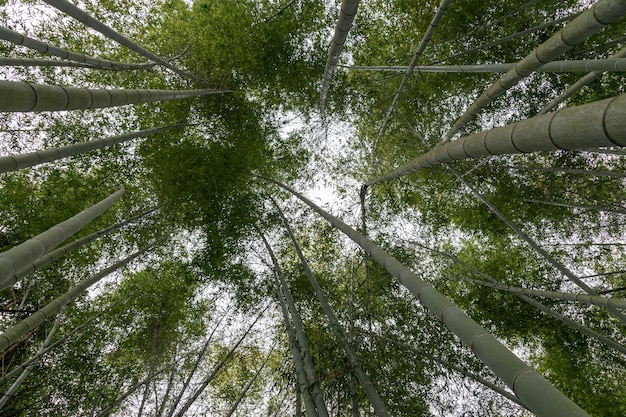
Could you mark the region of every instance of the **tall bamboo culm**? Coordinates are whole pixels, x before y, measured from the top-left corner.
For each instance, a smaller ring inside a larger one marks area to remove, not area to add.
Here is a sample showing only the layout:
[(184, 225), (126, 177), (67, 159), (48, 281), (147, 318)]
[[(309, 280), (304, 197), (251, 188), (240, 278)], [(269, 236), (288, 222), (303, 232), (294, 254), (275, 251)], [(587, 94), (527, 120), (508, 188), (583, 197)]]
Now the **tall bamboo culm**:
[(367, 253), (418, 298), (421, 303), (450, 329), (486, 365), (504, 382), (529, 409), (539, 417), (590, 417), (587, 413), (558, 390), (533, 369), (526, 364), (481, 326), (422, 279), (373, 242), (335, 217), (331, 215), (291, 188), (275, 180), (269, 180), (291, 193), (344, 233)]

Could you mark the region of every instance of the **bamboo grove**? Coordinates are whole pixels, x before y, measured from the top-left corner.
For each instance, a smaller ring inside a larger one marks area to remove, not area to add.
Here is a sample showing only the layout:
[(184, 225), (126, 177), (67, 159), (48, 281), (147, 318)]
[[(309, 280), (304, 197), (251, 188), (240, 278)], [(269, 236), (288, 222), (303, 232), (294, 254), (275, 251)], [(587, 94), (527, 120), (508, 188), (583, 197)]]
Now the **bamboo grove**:
[(623, 416), (626, 412), (626, 241), (626, 189), (625, 0), (487, 1), (124, 0), (120, 1), (0, 0), (0, 415), (13, 416), (331, 416)]

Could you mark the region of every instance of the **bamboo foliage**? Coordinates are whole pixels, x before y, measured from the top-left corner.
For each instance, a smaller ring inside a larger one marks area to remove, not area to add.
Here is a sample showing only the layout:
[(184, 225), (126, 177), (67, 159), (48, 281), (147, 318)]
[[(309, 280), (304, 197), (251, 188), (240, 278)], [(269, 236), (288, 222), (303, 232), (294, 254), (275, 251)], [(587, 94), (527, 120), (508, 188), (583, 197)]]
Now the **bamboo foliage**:
[(540, 32), (544, 30), (571, 20), (581, 14), (583, 12), (576, 12), (567, 16), (547, 22), (541, 24), (515, 33), (504, 37), (497, 40), (488, 42), (453, 55), (440, 60), (437, 60), (436, 63), (448, 61), (460, 58), (474, 52), (487, 49), (496, 46), (501, 45), (515, 39)]
[(69, 237), (80, 231), (84, 226), (103, 213), (119, 199), (125, 192), (125, 188), (120, 186), (120, 189), (103, 200), (63, 222), (55, 226), (27, 241), (1, 254), (0, 255), (0, 290), (11, 286), (17, 281), (16, 274), (24, 269), (29, 268), (33, 262), (42, 257), (64, 241)]
[(446, 368), (454, 371), (476, 382), (497, 393), (520, 406), (520, 407), (527, 408), (516, 396), (496, 385), (492, 382), (470, 372), (465, 368), (454, 364), (448, 361), (432, 355), (428, 354), (422, 350), (417, 349), (404, 343), (402, 343), (397, 340), (386, 337), (380, 335), (374, 334), (374, 337), (400, 347), (405, 350), (410, 351), (420, 356), (424, 356), (433, 361), (440, 364)]
[[(490, 211), (502, 220), (515, 234), (521, 238), (536, 252), (545, 260), (557, 270), (589, 295), (597, 296), (599, 294), (583, 281), (567, 267), (562, 263), (558, 261), (544, 249), (537, 244), (531, 237), (516, 225), (486, 198), (479, 192), (451, 166), (445, 165), (471, 192), (475, 197), (488, 207)], [(612, 306), (608, 305), (605, 308), (610, 312), (619, 320), (626, 325), (626, 314)], [(537, 306), (533, 300), (529, 300), (530, 303)]]
[[(124, 70), (137, 69), (141, 70), (151, 68), (154, 64), (150, 63), (146, 64), (132, 64), (102, 59), (82, 54), (52, 45), (46, 43), (5, 28), (0, 27), (0, 38), (10, 42), (16, 45), (20, 45), (47, 55), (54, 56), (77, 63), (90, 68), (105, 69), (113, 69)], [(70, 62), (51, 61), (39, 60), (31, 60), (23, 58), (8, 58), (2, 57), (0, 60), (0, 65), (23, 65), (28, 64), (28, 66), (52, 66), (52, 63), (63, 64), (63, 66), (77, 66)]]
[(228, 362), (236, 350), (241, 344), (254, 326), (267, 310), (269, 306), (267, 306), (260, 312), (252, 323), (228, 352), (227, 354), (223, 356), (219, 363), (215, 365), (211, 371), (202, 381), (196, 390), (186, 401), (181, 408), (176, 414), (176, 417), (182, 417), (199, 397), (206, 388), (219, 372)]
[(428, 152), (415, 158), (390, 172), (368, 181), (368, 186), (398, 178), (421, 169), (436, 166), (457, 160), (471, 159), (480, 157), (543, 151), (593, 149), (599, 147), (626, 146), (626, 125), (622, 122), (626, 116), (626, 94), (616, 97), (562, 110), (548, 115), (542, 115), (460, 138), (452, 142), (439, 144)]
[(0, 94), (4, 98), (0, 103), (0, 111), (17, 112), (64, 111), (122, 106), (126, 105), (159, 101), (181, 99), (206, 95), (227, 93), (232, 91), (206, 89), (192, 90), (116, 89), (92, 89), (30, 83), (0, 80)]
[(444, 136), (443, 142), (447, 142), (462, 129), (464, 125), (476, 115), (479, 111), (520, 81), (545, 64), (553, 60), (560, 55), (611, 23), (615, 22), (626, 13), (626, 1), (600, 0), (597, 3), (570, 22), (561, 30), (520, 61), (497, 81), (488, 88), (465, 112), (454, 124)]
[(273, 352), (274, 348), (272, 348), (266, 356), (260, 367), (259, 367), (255, 373), (249, 380), (244, 387), (243, 387), (239, 396), (235, 402), (226, 414), (225, 417), (230, 417), (234, 414), (242, 400), (246, 397), (245, 396), (250, 388), (254, 383), (269, 360)]
[(487, 331), (422, 279), (373, 242), (335, 217), (331, 215), (291, 188), (275, 180), (270, 180), (292, 194), (323, 217), (332, 225), (340, 230), (359, 246), (418, 298), (420, 302), (468, 346), (474, 354), (478, 358), (498, 376), (533, 413), (540, 417), (588, 416), (588, 414), (558, 390), (537, 372), (526, 364)]

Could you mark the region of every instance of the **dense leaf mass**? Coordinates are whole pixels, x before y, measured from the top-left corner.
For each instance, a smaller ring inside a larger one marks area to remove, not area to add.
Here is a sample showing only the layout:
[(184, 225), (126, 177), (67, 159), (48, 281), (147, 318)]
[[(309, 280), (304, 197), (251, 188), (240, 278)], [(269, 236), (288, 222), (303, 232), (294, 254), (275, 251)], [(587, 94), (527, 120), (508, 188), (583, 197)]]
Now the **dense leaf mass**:
[[(358, 245), (315, 214), (277, 184), (280, 180), (310, 195), (338, 217), (351, 224), (478, 322), (591, 416), (626, 416), (626, 312), (573, 301), (571, 294), (596, 294), (626, 305), (625, 152), (618, 146), (505, 154), (456, 160), (379, 182), (375, 179), (439, 145), (466, 110), (503, 74), (482, 72), (430, 72), (431, 66), (517, 63), (545, 42), (555, 44), (559, 31), (592, 4), (583, 0), (443, 1), (443, 14), (411, 73), (391, 68), (411, 63), (440, 5), (440, 1), (374, 0), (361, 2), (333, 75), (326, 104), (320, 106), (320, 90), (332, 41), (347, 28), (335, 27), (342, 7), (359, 1), (255, 0), (85, 0), (76, 6), (192, 77), (187, 78), (152, 62), (54, 8), (65, 1), (0, 0), (0, 107), (21, 99), (4, 94), (11, 82), (67, 86), (89, 89), (127, 89), (176, 90), (211, 89), (211, 95), (86, 110), (0, 113), (0, 275), (13, 265), (17, 284), (0, 289), (0, 343), (20, 329), (18, 341), (0, 352), (0, 415), (13, 416), (245, 416), (528, 416), (534, 405), (516, 394), (439, 320), (411, 292), (406, 272), (395, 278), (387, 271), (391, 262), (375, 263)], [(513, 123), (624, 94), (623, 71), (603, 73), (533, 72), (478, 109), (451, 140)], [(64, 242), (54, 263), (28, 249), (14, 256), (10, 250), (106, 198), (123, 184), (126, 195)], [(623, 18), (563, 51), (557, 60), (596, 60), (626, 56)], [(36, 154), (27, 168), (11, 171), (9, 157), (157, 127), (169, 127), (158, 133), (40, 164)], [(155, 246), (84, 291), (66, 306), (55, 300), (91, 276), (155, 242)], [(146, 66), (130, 70), (85, 64), (84, 56)], [(602, 7), (614, 7), (614, 18), (626, 12), (623, 1), (600, 1)], [(78, 66), (66, 65), (71, 55), (57, 48), (82, 54)], [(546, 297), (523, 295), (523, 289), (551, 291)], [(46, 305), (47, 320), (27, 325)], [(296, 249), (297, 243), (315, 277), (312, 281)], [(46, 44), (35, 49), (15, 32)], [(320, 303), (325, 298), (337, 319), (335, 324)], [(37, 100), (64, 101), (47, 90)], [(370, 388), (375, 390), (386, 410), (375, 404)], [(589, 132), (599, 123), (589, 111)], [(91, 91), (89, 101), (109, 94)], [(285, 279), (291, 298), (274, 275)], [(566, 90), (570, 97), (549, 105)], [(278, 207), (293, 231), (292, 240)], [(589, 79), (579, 91), (568, 89)], [(285, 300), (286, 324), (280, 304)]]

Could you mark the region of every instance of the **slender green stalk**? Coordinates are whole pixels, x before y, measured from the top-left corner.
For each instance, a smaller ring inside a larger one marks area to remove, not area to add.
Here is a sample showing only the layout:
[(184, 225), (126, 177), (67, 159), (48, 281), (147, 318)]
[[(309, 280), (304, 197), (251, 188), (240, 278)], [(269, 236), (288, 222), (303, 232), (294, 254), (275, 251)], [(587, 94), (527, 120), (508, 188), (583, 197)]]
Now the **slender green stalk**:
[(308, 341), (301, 318), (295, 306), (295, 302), (278, 261), (272, 249), (264, 235), (260, 233), (262, 239), (271, 258), (276, 273), (275, 278), (280, 288), (285, 300), (289, 315), (293, 321), (293, 328), (295, 332), (300, 354), (302, 358), (307, 381), (307, 389), (311, 390), (315, 404), (317, 414), (321, 417), (328, 417), (328, 412), (323, 395), (319, 387), (319, 383)]
[(161, 206), (148, 210), (138, 215), (116, 224), (90, 234), (82, 238), (78, 239), (50, 252), (18, 271), (15, 275), (17, 282), (36, 270), (38, 270), (51, 263), (52, 263), (68, 253), (76, 249), (84, 246), (92, 242), (101, 237), (119, 230), (123, 227), (152, 213), (159, 209)]
[(189, 398), (187, 400), (181, 409), (176, 415), (178, 417), (182, 417), (199, 397), (209, 384), (226, 364), (233, 355), (235, 351), (239, 346), (268, 308), (270, 306), (266, 306), (255, 319), (236, 343), (222, 359), (203, 380), (193, 395)]
[(86, 142), (82, 142), (70, 145), (45, 150), (22, 154), (0, 157), (0, 173), (11, 172), (45, 163), (54, 161), (122, 143), (129, 141), (136, 138), (141, 138), (172, 129), (187, 126), (184, 124), (176, 124), (137, 131)]
[(166, 90), (132, 89), (123, 90), (119, 89), (91, 89), (38, 84), (22, 82), (0, 80), (0, 94), (3, 98), (0, 102), (0, 112), (29, 112), (83, 110), (87, 109), (111, 107), (150, 102), (172, 100), (232, 92), (227, 90), (213, 90), (209, 89), (193, 90)]
[(378, 416), (383, 417), (389, 416), (386, 406), (380, 397), (377, 390), (366, 373), (365, 373), (358, 357), (348, 342), (347, 338), (341, 325), (335, 315), (330, 305), (327, 301), (323, 291), (304, 256), (296, 239), (292, 232), (288, 222), (283, 213), (277, 205), (275, 206), (283, 221), (285, 228), (288, 233), (307, 276), (318, 298), (322, 307), (328, 318), (336, 337), (343, 348), (350, 362), (351, 366), (365, 393), (374, 409), (374, 413)]
[[(301, 394), (305, 407), (305, 412), (308, 417), (317, 417), (316, 409), (312, 394), (310, 392), (301, 352), (296, 339), (296, 335), (292, 325), (286, 305), (283, 292), (277, 277), (275, 276), (275, 283), (278, 294), (278, 299), (281, 309), (289, 341), (289, 344), (296, 373), (297, 387), (297, 394)], [(300, 398), (297, 397), (298, 404)], [(277, 271), (274, 271), (276, 276)]]
[[(43, 349), (39, 351), (32, 357), (14, 368), (1, 377), (0, 378), (0, 386), (17, 375), (19, 373), (25, 370), (30, 365), (35, 363), (40, 360), (40, 358), (58, 346), (64, 343), (91, 323), (102, 315), (108, 311), (103, 309), (100, 313), (82, 323), (71, 331), (54, 342), (49, 344)], [(133, 292), (119, 300), (109, 307), (109, 309), (117, 305), (134, 295), (134, 292)]]
[(84, 226), (103, 213), (110, 207), (126, 192), (123, 186), (119, 190), (103, 200), (65, 221), (60, 223), (44, 232), (1, 254), (0, 255), (0, 290), (11, 286), (17, 282), (17, 278), (16, 273), (31, 266), (33, 262), (42, 257), (64, 241), (69, 237), (80, 231)]
[(330, 83), (341, 52), (347, 38), (347, 36), (357, 12), (360, 0), (343, 0), (339, 17), (336, 25), (327, 60), (321, 87), (320, 98), (320, 111), (322, 116), (322, 120), (325, 120), (325, 110), (327, 97), (330, 87)]
[(34, 360), (30, 361), (28, 365), (24, 367), (22, 373), (18, 378), (0, 398), (0, 412), (15, 394), (24, 381), (32, 371), (37, 362), (51, 343), (54, 335), (58, 329), (63, 316), (63, 308), (58, 314), (53, 326), (41, 347), (34, 356)]
[(443, 296), (434, 288), (377, 245), (335, 217), (331, 215), (291, 188), (277, 181), (268, 179), (291, 193), (323, 217), (331, 224), (340, 230), (367, 252), (382, 266), (420, 300), (423, 306), (438, 318), (484, 363), (500, 378), (533, 413), (540, 417), (559, 417), (588, 416), (588, 414), (559, 391), (544, 378), (521, 360), (481, 326)]
[(376, 149), (377, 145), (392, 114), (399, 101), (401, 95), (406, 87), (407, 83), (414, 71), (420, 58), (425, 50), (434, 33), (450, 4), (452, 0), (442, 0), (426, 32), (423, 37), (417, 50), (409, 66), (404, 69), (405, 74), (386, 113), (381, 126), (378, 132), (372, 149)]
[(604, 307), (611, 307), (626, 310), (626, 300), (618, 298), (607, 298), (600, 296), (596, 296), (585, 294), (580, 294), (568, 293), (557, 291), (537, 290), (506, 285), (494, 282), (488, 282), (465, 277), (459, 279), (480, 285), (506, 291), (510, 293), (517, 294), (568, 301), (574, 301), (589, 305), (594, 305)]
[(89, 68), (93, 69), (94, 67), (88, 64), (77, 62), (56, 60), (28, 58), (18, 58), (0, 57), (0, 66), (13, 67), (57, 67), (80, 68)]
[[(37, 40), (5, 28), (0, 27), (0, 39), (8, 41), (16, 45), (20, 45), (47, 55), (54, 56), (70, 61), (76, 62), (79, 65), (74, 65), (69, 62), (65, 62), (63, 66), (83, 66), (100, 69), (117, 69), (121, 70), (138, 69), (146, 69), (151, 67), (155, 64), (150, 63), (146, 64), (132, 64), (113, 61), (98, 58), (78, 53), (51, 45)], [(43, 61), (43, 64), (35, 64), (38, 66), (50, 66), (46, 63), (63, 62), (61, 61), (33, 60), (21, 58), (12, 58), (4, 57), (0, 59), (0, 65), (5, 65), (12, 63), (11, 65), (23, 65), (14, 60), (24, 61), (29, 66), (37, 61)]]
[(591, 210), (603, 212), (609, 212), (613, 213), (626, 214), (626, 208), (622, 207), (617, 207), (594, 205), (583, 205), (570, 203), (550, 201), (538, 200), (532, 199), (524, 200), (524, 201), (532, 203), (563, 207), (585, 210)]
[(599, 31), (609, 24), (615, 22), (626, 13), (626, 1), (620, 0), (600, 0), (570, 22), (563, 28), (518, 63), (485, 91), (466, 111), (454, 124), (444, 136), (443, 142), (449, 141), (469, 121), (481, 110), (524, 78), (528, 76), (542, 66), (586, 39), (593, 34)]
[(230, 417), (232, 416), (243, 399), (252, 385), (256, 380), (272, 355), (274, 348), (272, 348), (261, 365), (253, 376), (249, 380), (245, 386), (244, 386), (240, 395), (235, 402), (231, 407), (224, 417)]
[[(411, 74), (415, 71), (429, 73), (483, 73), (506, 72), (515, 67), (516, 63), (501, 63), (499, 64), (455, 65), (433, 66), (345, 66), (346, 69), (356, 71), (381, 71), (404, 72), (408, 73), (411, 69)], [(544, 65), (535, 71), (540, 73), (547, 72), (553, 73), (598, 71), (603, 72), (626, 72), (626, 59), (622, 58), (611, 58), (607, 59), (585, 60), (552, 61)]]
[[(538, 113), (540, 115), (545, 114), (572, 96), (581, 89), (601, 76), (605, 70), (600, 70), (596, 69), (591, 72), (580, 79), (568, 88), (562, 93), (543, 107)], [(626, 57), (626, 48), (623, 48), (615, 54), (610, 58), (617, 59)]]
[(73, 4), (66, 0), (44, 0), (44, 2), (70, 16), (87, 26), (97, 31), (108, 38), (120, 44), (152, 61), (157, 63), (171, 70), (177, 74), (185, 78), (190, 79), (204, 83), (204, 80), (194, 75), (176, 68), (169, 62), (137, 44), (129, 39), (123, 36), (113, 29), (94, 18)]
[(460, 138), (454, 141), (437, 145), (428, 152), (419, 156), (390, 172), (368, 181), (367, 186), (398, 178), (424, 168), (434, 167), (448, 162), (490, 156), (544, 151), (593, 149), (604, 146), (626, 146), (626, 125), (623, 121), (626, 116), (626, 94), (619, 96), (571, 108), (566, 108), (557, 112), (535, 117)]
[[(405, 350), (408, 350), (418, 355), (426, 357), (431, 360), (440, 364), (447, 368), (467, 377), (472, 380), (499, 394), (522, 407), (527, 408), (516, 396), (487, 380), (470, 372), (466, 369), (435, 356), (428, 354), (424, 351), (413, 347), (394, 339), (375, 334), (374, 337), (393, 344)], [(363, 331), (362, 333), (367, 333)]]
[(517, 166), (503, 166), (503, 168), (514, 170), (526, 171), (547, 172), (555, 173), (574, 174), (578, 174), (594, 176), (604, 176), (617, 178), (621, 178), (626, 177), (626, 173), (622, 172), (589, 170), (579, 169), (565, 168), (543, 167)]
[(64, 294), (47, 304), (32, 315), (6, 330), (4, 333), (0, 334), (0, 352), (3, 352), (20, 339), (33, 331), (42, 323), (47, 319), (56, 315), (61, 309), (83, 293), (90, 287), (98, 282), (103, 278), (126, 265), (161, 241), (161, 239), (155, 242), (93, 275), (88, 279), (73, 287)]
[[(575, 274), (563, 264), (559, 262), (545, 250), (534, 242), (532, 238), (517, 226), (488, 200), (481, 194), (451, 166), (446, 165), (449, 171), (453, 173), (471, 192), (473, 195), (489, 208), (489, 210), (502, 220), (514, 233), (524, 240), (528, 245), (544, 259), (557, 270), (589, 295), (598, 296), (598, 293), (590, 287)], [(610, 312), (620, 321), (626, 325), (626, 315), (617, 309), (611, 306), (606, 306), (606, 309)]]

